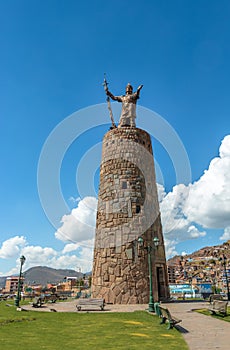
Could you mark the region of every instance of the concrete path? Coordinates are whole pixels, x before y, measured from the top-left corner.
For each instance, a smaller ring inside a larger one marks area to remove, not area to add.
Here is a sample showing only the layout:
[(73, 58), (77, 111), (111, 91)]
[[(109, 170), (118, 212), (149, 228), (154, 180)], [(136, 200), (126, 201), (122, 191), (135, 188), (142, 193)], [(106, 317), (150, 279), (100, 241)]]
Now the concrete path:
[[(67, 302), (69, 301), (64, 302), (60, 302), (47, 304), (42, 305), (42, 307), (36, 308), (32, 307), (32, 305), (25, 305), (24, 304), (23, 309), (34, 311), (44, 311), (48, 312), (54, 310), (58, 312), (78, 312), (76, 307), (77, 301), (78, 300), (74, 300), (74, 301)], [(81, 313), (88, 312), (95, 312), (99, 313), (100, 312), (104, 313), (107, 312), (132, 312), (140, 310), (140, 311), (148, 309), (148, 305), (142, 304), (137, 304), (129, 305), (131, 304), (122, 305), (118, 304), (114, 305), (106, 304), (105, 306), (105, 310), (101, 311), (98, 309), (87, 311), (82, 310)]]
[[(212, 350), (216, 349), (225, 350), (230, 350), (230, 323), (200, 314), (191, 310), (203, 308), (208, 308), (209, 304), (208, 302), (193, 302), (177, 303), (162, 304), (169, 309), (173, 316), (182, 320), (178, 328), (182, 333), (188, 345), (190, 350)], [(69, 302), (64, 302), (52, 304), (47, 304), (39, 308), (34, 308), (29, 305), (22, 307), (26, 309), (36, 311), (50, 311), (55, 310), (59, 312), (77, 312), (76, 305), (77, 301), (73, 301)], [(138, 305), (106, 305), (104, 313), (107, 312), (131, 312), (139, 310), (144, 310), (148, 309), (148, 305), (136, 304)], [(102, 311), (94, 311), (98, 313)]]
[(188, 345), (190, 350), (212, 350), (216, 349), (225, 350), (230, 350), (230, 323), (200, 314), (196, 312), (192, 311), (193, 309), (208, 308), (209, 304), (208, 302), (200, 303), (193, 303), (176, 303), (164, 304), (176, 318), (182, 319), (181, 325), (184, 338)]

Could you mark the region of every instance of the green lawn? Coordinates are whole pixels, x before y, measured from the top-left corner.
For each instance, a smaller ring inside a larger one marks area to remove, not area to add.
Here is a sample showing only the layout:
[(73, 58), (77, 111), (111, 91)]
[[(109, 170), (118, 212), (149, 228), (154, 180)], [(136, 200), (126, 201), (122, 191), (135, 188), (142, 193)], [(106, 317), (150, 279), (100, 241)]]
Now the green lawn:
[(214, 315), (213, 313), (213, 315), (207, 310), (209, 309), (204, 309), (194, 310), (196, 311), (203, 314), (207, 316), (214, 317), (221, 320), (228, 322), (230, 322), (230, 307), (228, 307), (227, 312), (227, 316), (219, 315), (218, 314)]
[(159, 325), (159, 318), (144, 311), (131, 313), (59, 313), (31, 311), (23, 312), (18, 312), (14, 306), (10, 307), (5, 306), (6, 303), (2, 301), (0, 304), (0, 342), (1, 346), (4, 350), (47, 349), (45, 350), (72, 349), (88, 350), (91, 349), (97, 350), (110, 349), (128, 350), (137, 349), (146, 349), (189, 350), (179, 331), (175, 329), (167, 330), (165, 325)]

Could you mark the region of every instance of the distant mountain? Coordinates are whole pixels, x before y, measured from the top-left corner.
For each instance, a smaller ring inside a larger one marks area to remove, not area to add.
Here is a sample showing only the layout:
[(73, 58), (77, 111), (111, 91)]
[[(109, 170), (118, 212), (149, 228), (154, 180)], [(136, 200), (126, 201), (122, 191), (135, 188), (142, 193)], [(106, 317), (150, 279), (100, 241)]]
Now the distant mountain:
[[(56, 283), (61, 282), (63, 281), (65, 277), (76, 277), (80, 278), (84, 275), (83, 274), (74, 270), (68, 269), (55, 269), (44, 266), (37, 266), (31, 268), (24, 272), (23, 271), (23, 275), (25, 279), (24, 284), (41, 284), (45, 286), (48, 283)], [(0, 288), (6, 287), (5, 286), (5, 282), (7, 277), (0, 277)]]
[(84, 275), (83, 274), (74, 270), (68, 269), (54, 269), (49, 267), (43, 266), (36, 266), (38, 267), (33, 267), (24, 272), (23, 275), (25, 279), (25, 284), (40, 284), (45, 285), (48, 283), (56, 283), (61, 282), (63, 281), (65, 277), (76, 277), (80, 278)]

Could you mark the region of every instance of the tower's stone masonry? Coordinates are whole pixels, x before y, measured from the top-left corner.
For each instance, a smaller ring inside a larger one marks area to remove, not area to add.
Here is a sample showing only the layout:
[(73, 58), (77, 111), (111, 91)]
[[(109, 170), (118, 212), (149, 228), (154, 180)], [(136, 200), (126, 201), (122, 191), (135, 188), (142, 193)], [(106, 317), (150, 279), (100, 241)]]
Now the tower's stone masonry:
[(104, 298), (107, 303), (117, 303), (121, 304), (132, 303), (149, 303), (149, 274), (147, 249), (141, 249), (137, 241), (140, 236), (144, 239), (145, 244), (151, 244), (154, 237), (158, 237), (160, 242), (158, 249), (153, 247), (151, 253), (154, 300), (164, 299), (168, 297), (168, 290), (165, 255), (156, 184), (151, 141), (149, 134), (143, 130), (137, 128), (123, 127), (110, 130), (104, 137), (102, 152), (102, 161), (100, 171), (100, 186), (99, 191), (93, 268), (92, 281), (92, 296)]

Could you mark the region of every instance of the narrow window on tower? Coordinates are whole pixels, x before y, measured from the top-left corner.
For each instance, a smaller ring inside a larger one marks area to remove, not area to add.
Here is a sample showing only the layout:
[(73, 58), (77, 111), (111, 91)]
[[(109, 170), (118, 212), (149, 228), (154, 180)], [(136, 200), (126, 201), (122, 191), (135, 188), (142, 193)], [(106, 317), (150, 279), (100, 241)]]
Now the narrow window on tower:
[(141, 209), (140, 205), (136, 205), (136, 214), (140, 213)]
[(127, 189), (127, 182), (126, 181), (122, 181), (122, 189)]

